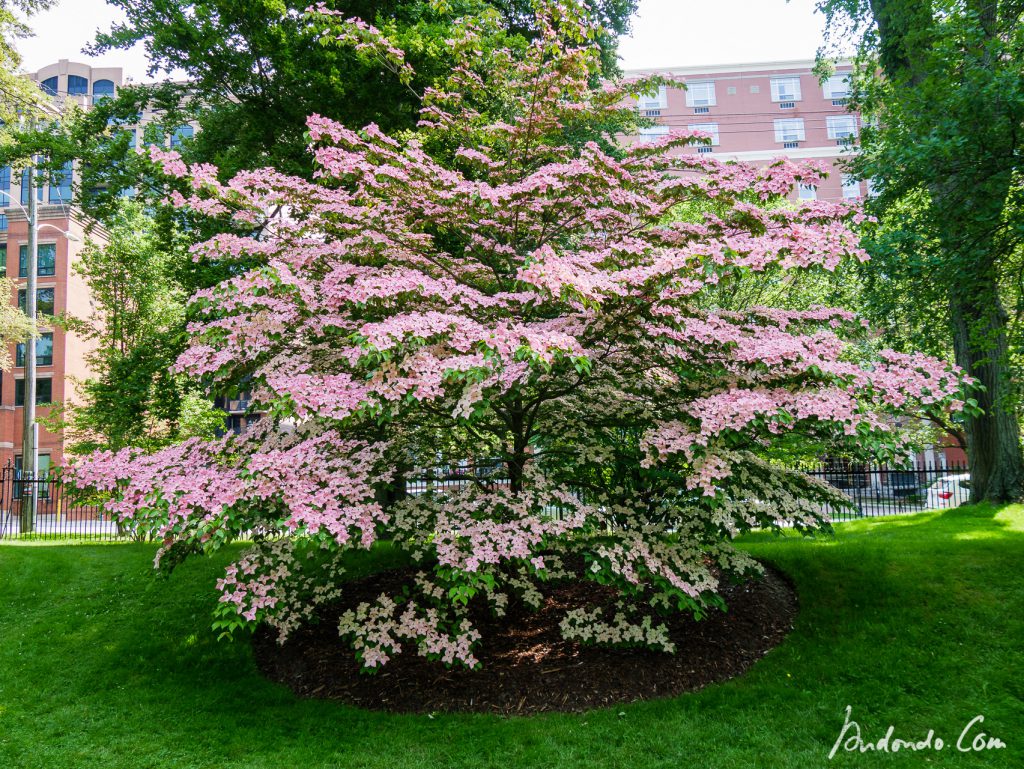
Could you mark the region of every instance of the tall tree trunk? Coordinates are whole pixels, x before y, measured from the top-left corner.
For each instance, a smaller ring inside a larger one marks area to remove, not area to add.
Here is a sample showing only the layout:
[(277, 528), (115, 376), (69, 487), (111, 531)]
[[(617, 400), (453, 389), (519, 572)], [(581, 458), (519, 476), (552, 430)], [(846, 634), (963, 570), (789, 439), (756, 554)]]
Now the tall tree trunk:
[(950, 304), (955, 357), (958, 365), (977, 379), (985, 388), (976, 395), (983, 414), (967, 417), (965, 428), (969, 469), (971, 477), (971, 501), (1009, 501), (1020, 497), (1024, 487), (1024, 464), (1020, 444), (1019, 428), (1013, 408), (1013, 388), (1008, 368), (1007, 315), (993, 287), (987, 296), (966, 296), (954, 294)]

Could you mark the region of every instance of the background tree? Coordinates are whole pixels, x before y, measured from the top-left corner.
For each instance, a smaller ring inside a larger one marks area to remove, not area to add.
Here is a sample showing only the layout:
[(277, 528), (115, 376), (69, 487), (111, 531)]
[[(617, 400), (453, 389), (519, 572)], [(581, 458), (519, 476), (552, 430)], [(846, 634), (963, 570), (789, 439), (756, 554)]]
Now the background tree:
[[(150, 75), (180, 71), (188, 77), (185, 83), (163, 85), (160, 89), (135, 88), (129, 98), (148, 99), (201, 124), (188, 158), (215, 164), (227, 178), (240, 170), (270, 166), (306, 177), (313, 171), (306, 149), (306, 117), (315, 111), (347, 125), (360, 126), (373, 122), (389, 133), (414, 127), (424, 86), (453, 65), (446, 41), (454, 18), (480, 14), (492, 6), (514, 22), (501, 35), (535, 35), (528, 0), (352, 0), (324, 2), (322, 7), (377, 25), (401, 46), (414, 77), (408, 82), (391, 76), (385, 63), (330, 44), (333, 16), (306, 17), (307, 0), (260, 0), (240, 4), (234, 0), (110, 0), (127, 15), (127, 21), (98, 36), (91, 52), (102, 53), (143, 42), (151, 61)], [(604, 41), (607, 67), (614, 67), (615, 36), (626, 30), (637, 0), (590, 0), (591, 18), (610, 24)], [(504, 44), (499, 41), (481, 41), (483, 45)]]
[(94, 376), (80, 383), (80, 401), (65, 404), (63, 411), (55, 415), (53, 427), (63, 429), (70, 440), (72, 452), (89, 452), (101, 447), (116, 449), (130, 445), (154, 448), (198, 435), (209, 437), (224, 426), (224, 413), (215, 409), (204, 389), (171, 371), (166, 362), (178, 357), (186, 341), (181, 331), (186, 297), (173, 277), (172, 264), (185, 258), (184, 247), (169, 251), (154, 231), (154, 223), (138, 203), (123, 201), (117, 218), (107, 226), (107, 242), (102, 246), (90, 240), (82, 250), (74, 270), (85, 280), (90, 292), (92, 312), (88, 318), (64, 317), (60, 322), (95, 346), (85, 357)]
[(1024, 233), (1020, 180), (1024, 116), (1024, 5), (1016, 0), (828, 0), (818, 5), (829, 18), (833, 34), (858, 39), (860, 63), (854, 104), (869, 120), (862, 133), (862, 153), (853, 166), (881, 192), (873, 204), (884, 223), (875, 242), (868, 244), (875, 258), (867, 266), (866, 298), (878, 316), (894, 328), (895, 338), (935, 352), (950, 348), (958, 364), (980, 380), (982, 412), (967, 417), (964, 428), (972, 478), (972, 499), (1008, 500), (1021, 496), (1024, 484), (1019, 425), (1020, 381), (1014, 365), (1014, 322), (1006, 309), (1009, 303), (1019, 318), (1024, 299), (1021, 289), (1021, 237)]

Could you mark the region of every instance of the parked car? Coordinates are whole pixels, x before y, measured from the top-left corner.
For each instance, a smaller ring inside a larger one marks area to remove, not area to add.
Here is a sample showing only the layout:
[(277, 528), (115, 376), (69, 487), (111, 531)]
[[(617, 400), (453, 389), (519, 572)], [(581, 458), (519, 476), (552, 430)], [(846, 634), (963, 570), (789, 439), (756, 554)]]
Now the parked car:
[(938, 479), (928, 488), (927, 497), (927, 509), (933, 509), (950, 508), (959, 506), (968, 500), (970, 495), (970, 474), (959, 474), (942, 477)]
[(889, 470), (876, 476), (874, 487), (878, 498), (910, 500), (922, 500), (925, 496), (925, 490), (917, 472), (906, 470)]

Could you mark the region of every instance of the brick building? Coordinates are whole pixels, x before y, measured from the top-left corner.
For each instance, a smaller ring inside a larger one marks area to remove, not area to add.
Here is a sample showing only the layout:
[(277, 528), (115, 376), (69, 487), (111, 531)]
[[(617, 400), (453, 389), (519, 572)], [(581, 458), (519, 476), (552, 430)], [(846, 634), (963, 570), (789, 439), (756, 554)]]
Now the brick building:
[(765, 163), (783, 155), (794, 160), (819, 160), (830, 169), (829, 177), (817, 188), (801, 188), (798, 193), (801, 198), (829, 200), (854, 199), (869, 193), (869, 185), (844, 175), (837, 163), (850, 154), (859, 131), (859, 117), (847, 110), (849, 64), (840, 63), (834, 76), (822, 83), (813, 71), (813, 60), (789, 61), (631, 71), (626, 75), (666, 74), (683, 81), (687, 88), (665, 87), (638, 100), (641, 113), (658, 121), (656, 126), (642, 130), (636, 141), (650, 141), (673, 130), (701, 130), (712, 135), (711, 146), (690, 146), (681, 151), (688, 153), (709, 153), (720, 159)]

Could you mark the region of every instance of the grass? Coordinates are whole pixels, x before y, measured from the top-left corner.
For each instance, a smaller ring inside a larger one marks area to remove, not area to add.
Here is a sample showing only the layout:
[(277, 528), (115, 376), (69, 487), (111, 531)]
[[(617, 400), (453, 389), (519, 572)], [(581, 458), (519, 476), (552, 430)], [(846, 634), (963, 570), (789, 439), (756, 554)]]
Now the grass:
[[(168, 581), (152, 578), (152, 547), (140, 545), (0, 547), (0, 767), (230, 767), (317, 768), (478, 767), (779, 768), (804, 767), (1024, 767), (1024, 507), (977, 507), (890, 519), (863, 520), (839, 526), (836, 538), (807, 541), (794, 537), (750, 536), (743, 546), (791, 575), (803, 605), (793, 634), (743, 678), (675, 699), (641, 703), (586, 714), (512, 718), (466, 715), (407, 716), (365, 712), (330, 702), (302, 701), (259, 677), (246, 644), (217, 642), (209, 629), (213, 582), (226, 559), (189, 561)], [(897, 737), (920, 740), (931, 728), (949, 744), (942, 751), (827, 755), (840, 731), (847, 704), (872, 742), (894, 723)], [(977, 713), (986, 716), (981, 730), (1003, 739), (1007, 749), (961, 754), (952, 743)]]

